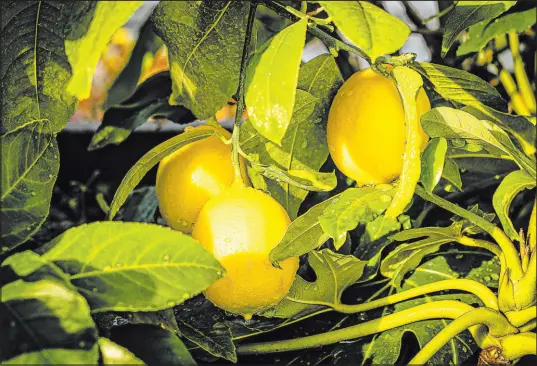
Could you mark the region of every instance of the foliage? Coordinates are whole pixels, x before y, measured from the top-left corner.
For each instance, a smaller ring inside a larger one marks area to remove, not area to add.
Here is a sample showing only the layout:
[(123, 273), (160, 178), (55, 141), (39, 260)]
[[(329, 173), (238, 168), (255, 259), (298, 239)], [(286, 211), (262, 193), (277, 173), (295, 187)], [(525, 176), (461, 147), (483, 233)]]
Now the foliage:
[[(537, 254), (535, 247), (535, 81), (524, 64), (535, 50), (535, 9), (517, 1), (459, 1), (439, 13), (441, 31), (427, 30), (408, 2), (403, 4), (415, 27), (411, 27), (373, 2), (333, 1), (282, 2), (274, 0), (248, 2), (205, 0), (186, 2), (160, 1), (148, 20), (126, 67), (110, 92), (103, 121), (91, 140), (89, 151), (122, 143), (134, 130), (149, 120), (166, 119), (183, 125), (199, 118), (211, 124), (222, 107), (237, 108), (232, 144), (236, 169), (242, 155), (252, 185), (278, 200), (293, 219), (282, 239), (269, 255), (274, 266), (288, 257), (302, 256), (297, 278), (283, 302), (247, 321), (220, 310), (199, 294), (226, 273), (220, 263), (193, 238), (165, 227), (158, 213), (154, 187), (138, 187), (143, 177), (166, 156), (191, 143), (210, 136), (227, 139), (213, 131), (188, 130), (152, 148), (128, 170), (109, 206), (102, 191), (97, 200), (110, 221), (88, 222), (82, 214), (78, 224), (49, 241), (36, 243), (37, 233), (44, 231), (60, 166), (57, 137), (72, 116), (78, 101), (89, 97), (95, 69), (113, 34), (142, 6), (141, 1), (119, 2), (11, 1), (2, 5), (2, 59), (0, 71), (2, 95), (1, 262), (0, 363), (34, 363), (141, 364), (214, 362), (222, 359), (232, 362), (266, 362), (246, 355), (326, 346), (320, 351), (301, 352), (295, 360), (320, 364), (408, 363), (415, 355), (439, 364), (468, 362), (472, 353), (501, 346), (499, 355), (511, 361), (536, 352), (514, 335), (534, 340), (534, 291)], [(391, 79), (397, 87), (406, 123), (404, 162), (401, 177), (390, 184), (359, 187), (335, 170), (326, 141), (326, 125), (333, 97), (355, 69), (357, 56), (365, 60), (377, 72)], [(155, 44), (167, 46), (170, 69), (139, 81), (144, 53)], [(432, 62), (416, 62), (416, 55), (397, 53), (413, 33), (421, 33), (433, 51)], [(423, 86), (433, 107), (419, 119), (416, 110), (416, 94)], [(328, 51), (304, 63), (305, 48), (322, 41)], [(431, 140), (421, 153), (415, 143), (419, 122)], [(515, 82), (499, 54), (508, 48), (513, 58)], [(454, 311), (433, 316), (436, 304)], [(484, 319), (463, 314), (488, 310)], [(266, 343), (254, 343), (249, 338), (262, 334)], [(409, 335), (415, 338), (415, 349), (408, 347)], [(294, 338), (277, 331), (282, 328), (293, 332)], [(440, 207), (454, 215), (436, 212)], [(315, 335), (304, 329), (310, 323)]]

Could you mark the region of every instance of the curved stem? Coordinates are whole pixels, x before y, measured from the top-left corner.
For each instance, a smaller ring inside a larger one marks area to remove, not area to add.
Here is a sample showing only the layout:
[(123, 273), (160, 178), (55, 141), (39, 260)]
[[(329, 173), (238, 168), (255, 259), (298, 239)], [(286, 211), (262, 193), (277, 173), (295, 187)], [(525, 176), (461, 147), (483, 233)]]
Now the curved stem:
[(477, 247), (485, 249), (496, 255), (500, 260), (503, 256), (503, 254), (500, 247), (490, 242), (485, 240), (472, 238), (464, 236), (460, 236), (457, 241), (458, 243), (466, 246)]
[(479, 308), (466, 313), (462, 315), (449, 324), (421, 349), (418, 353), (408, 364), (424, 364), (437, 352), (455, 336), (473, 326), (482, 324), (487, 326), (492, 336), (503, 336), (509, 334), (517, 333), (518, 329), (512, 326), (506, 318), (499, 312), (491, 309), (483, 308)]
[(500, 341), (502, 346), (502, 352), (503, 356), (509, 360), (515, 360), (520, 358), (526, 355), (537, 355), (537, 335), (532, 332), (525, 332), (523, 333), (514, 334), (503, 337)]
[[(308, 27), (308, 32), (320, 39), (328, 48), (334, 48), (338, 50), (344, 50), (351, 53), (355, 54), (363, 58), (371, 65), (371, 60), (367, 54), (358, 48), (341, 41), (331, 36), (320, 29), (315, 27), (312, 28)], [(264, 6), (274, 11), (279, 15), (284, 17), (292, 21), (298, 21), (301, 17), (296, 15), (294, 12), (292, 13), (283, 5), (275, 1), (269, 0), (261, 0)]]
[(243, 187), (245, 186), (241, 172), (239, 154), (239, 149), (240, 127), (242, 123), (242, 114), (245, 106), (244, 97), (247, 61), (248, 57), (248, 51), (251, 40), (252, 32), (257, 6), (257, 2), (253, 1), (250, 6), (241, 60), (239, 79), (239, 83), (237, 93), (237, 106), (233, 132), (232, 137), (232, 155), (234, 171), (234, 178), (233, 185)]
[[(256, 354), (282, 352), (312, 348), (331, 344), (346, 340), (354, 339), (378, 333), (419, 321), (435, 319), (455, 319), (465, 313), (474, 309), (469, 305), (458, 301), (450, 300), (444, 300), (423, 304), (392, 314), (380, 318), (345, 328), (333, 331), (300, 338), (273, 342), (240, 345), (237, 349), (237, 353), (242, 354)], [(479, 329), (472, 329), (472, 333), (477, 339), (479, 344), (482, 339)]]
[(445, 9), (438, 13), (431, 16), (427, 18), (422, 21), (422, 24), (425, 24), (434, 19), (439, 18), (447, 14), (456, 4), (455, 2), (453, 3)]
[(513, 311), (506, 312), (505, 315), (512, 325), (518, 327), (522, 326), (537, 318), (537, 306), (532, 306), (523, 310)]
[(417, 185), (415, 193), (422, 198), (439, 206), (461, 217), (466, 219), (475, 224), (485, 231), (495, 240), (502, 250), (506, 263), (509, 268), (513, 280), (519, 280), (523, 275), (522, 267), (519, 255), (514, 245), (502, 230), (501, 230), (496, 226), (483, 218), (448, 201), (436, 195), (429, 193), (419, 186)]
[(530, 252), (536, 249), (537, 245), (537, 200), (535, 200), (533, 204), (533, 208), (531, 213), (527, 231), (527, 240)]
[(484, 285), (476, 281), (465, 279), (452, 279), (435, 282), (414, 288), (392, 295), (367, 303), (352, 305), (340, 304), (333, 306), (334, 310), (344, 313), (356, 313), (371, 310), (380, 307), (390, 305), (431, 293), (448, 290), (457, 290), (469, 292), (475, 295), (483, 302), (486, 307), (498, 310), (498, 302), (496, 297), (492, 291)]

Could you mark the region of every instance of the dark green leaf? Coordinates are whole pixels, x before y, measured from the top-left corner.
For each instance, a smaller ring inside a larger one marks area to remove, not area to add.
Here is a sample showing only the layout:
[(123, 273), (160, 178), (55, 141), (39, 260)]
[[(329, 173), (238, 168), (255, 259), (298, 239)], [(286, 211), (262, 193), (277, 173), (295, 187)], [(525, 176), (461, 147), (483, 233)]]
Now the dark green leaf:
[(446, 138), (440, 137), (438, 138), (433, 138), (428, 144), (422, 154), (421, 171), (420, 179), (424, 187), (427, 191), (432, 192), (435, 187), (438, 183), (442, 175), (444, 167), (446, 153), (447, 151), (447, 143)]
[(225, 318), (222, 311), (216, 307), (206, 299), (201, 297), (192, 299), (174, 308), (178, 325), (180, 330), (180, 334), (212, 355), (218, 357), (223, 358), (232, 362), (237, 362), (236, 350), (231, 331), (225, 323)]
[(158, 206), (155, 186), (151, 186), (149, 187), (144, 187), (133, 191), (127, 200), (121, 215), (121, 221), (134, 222), (147, 222), (149, 223), (154, 222), (154, 216)]
[(462, 192), (462, 182), (458, 165), (452, 158), (446, 157), (444, 167), (442, 173), (442, 177), (452, 184)]
[(400, 49), (406, 41), (410, 33), (410, 28), (401, 20), (376, 6), (364, 1), (347, 1), (343, 2), (327, 1), (317, 1), (326, 11), (342, 34), (358, 47), (364, 51), (373, 61), (379, 56), (392, 53)]
[(468, 31), (468, 38), (457, 50), (457, 56), (461, 56), (473, 52), (479, 52), (488, 42), (496, 37), (512, 32), (520, 33), (529, 28), (536, 22), (537, 15), (537, 11), (535, 8), (522, 12), (509, 14), (491, 21), (492, 22), (486, 20), (471, 26)]
[(151, 18), (156, 32), (162, 39), (168, 48), (173, 91), (169, 101), (171, 105), (181, 105), (192, 111), (196, 117), (203, 119), (211, 117), (222, 107), (237, 90), (241, 57), (243, 48), (249, 4), (235, 1), (220, 1), (210, 0), (201, 2), (179, 1), (163, 1), (156, 7)]
[(185, 132), (158, 145), (143, 156), (126, 174), (116, 192), (110, 207), (109, 219), (112, 220), (131, 192), (138, 184), (148, 171), (156, 165), (165, 157), (170, 154), (191, 142), (199, 140), (206, 137), (216, 135), (216, 132), (207, 130), (193, 130)]
[(108, 222), (98, 222), (70, 229), (47, 245), (43, 258), (54, 263), (70, 276), (71, 281), (87, 299), (93, 312), (114, 311), (154, 311), (169, 308), (205, 290), (210, 284), (223, 275), (223, 270), (214, 257), (193, 239), (181, 233), (161, 226), (136, 223)]
[(272, 317), (289, 318), (305, 312), (309, 312), (322, 306), (340, 305), (341, 295), (345, 289), (356, 282), (361, 276), (365, 267), (367, 262), (358, 260), (357, 258), (351, 255), (342, 255), (331, 251), (327, 249), (310, 252), (308, 259), (309, 263), (315, 272), (317, 277), (315, 282), (309, 282), (298, 276), (286, 297), (275, 307), (266, 311), (263, 315)]
[(196, 363), (183, 343), (176, 334), (167, 330), (157, 327), (149, 325), (137, 325), (133, 326), (128, 326), (115, 329), (112, 333), (111, 340), (129, 350), (138, 358), (149, 365), (196, 365)]
[(103, 52), (107, 47), (112, 36), (132, 15), (143, 3), (143, 1), (130, 1), (126, 2), (79, 2), (71, 5), (70, 12), (72, 25), (65, 43), (65, 50), (70, 63), (73, 69), (73, 74), (69, 82), (67, 91), (81, 100), (89, 98), (91, 90), (94, 72)]
[(290, 257), (303, 255), (320, 246), (330, 238), (324, 232), (319, 222), (319, 218), (323, 213), (326, 207), (339, 200), (340, 195), (336, 195), (316, 205), (311, 208), (303, 215), (292, 221), (280, 243), (271, 251), (269, 257), (272, 263), (278, 263)]
[(123, 365), (128, 364), (145, 364), (128, 350), (105, 337), (99, 337), (99, 348), (101, 353), (102, 361), (104, 365), (115, 364), (119, 364)]
[(500, 184), (494, 193), (492, 201), (495, 210), (502, 225), (504, 232), (509, 236), (511, 240), (520, 241), (520, 238), (509, 217), (509, 209), (513, 200), (517, 194), (526, 189), (530, 189), (536, 186), (536, 180), (523, 171), (519, 170), (507, 175)]
[(391, 185), (379, 185), (375, 187), (349, 188), (340, 195), (338, 200), (333, 200), (331, 204), (325, 208), (323, 213), (319, 218), (320, 224), (324, 232), (330, 237), (334, 239), (334, 244), (337, 250), (342, 246), (345, 241), (347, 232), (356, 228), (359, 223), (364, 223), (373, 221), (376, 217), (383, 213), (390, 204), (395, 194), (395, 188)]
[(2, 147), (1, 212), (2, 250), (10, 249), (24, 242), (35, 233), (47, 216), (53, 186), (59, 169), (58, 152), (53, 135), (63, 129), (73, 114), (76, 99), (64, 92), (72, 72), (63, 45), (65, 24), (68, 23), (69, 4), (56, 2), (12, 1), (2, 3), (2, 29), (0, 35), (4, 45), (1, 50), (0, 79), (0, 88), (2, 92), (2, 119), (0, 127), (0, 143)]
[(445, 30), (442, 42), (442, 57), (444, 57), (460, 33), (467, 28), (484, 20), (489, 20), (498, 16), (517, 3), (515, 1), (459, 1), (454, 8), (449, 13), (446, 20)]
[(446, 66), (423, 62), (416, 62), (409, 66), (413, 68), (433, 84), (434, 89), (445, 99), (465, 105), (477, 106), (484, 104), (498, 110), (506, 110), (507, 104), (501, 97), (497, 90), (488, 83), (477, 76), (462, 70)]
[[(318, 187), (309, 189), (324, 190), (334, 188), (335, 182), (334, 173), (317, 173), (328, 157), (328, 151), (325, 128), (321, 123), (320, 106), (318, 100), (303, 90), (296, 90), (296, 102), (294, 106), (293, 116), (285, 134), (279, 146), (265, 138), (254, 129), (249, 118), (241, 129), (241, 147), (248, 154), (257, 155), (259, 163), (268, 166), (275, 166), (289, 175), (291, 179), (297, 178), (311, 182)], [(270, 176), (264, 183), (272, 196), (282, 204), (292, 219), (296, 217), (300, 205), (306, 197), (308, 190), (291, 185), (283, 180), (275, 181), (276, 176)]]
[(505, 154), (501, 156), (485, 152), (486, 153), (474, 153), (456, 149), (448, 148), (447, 159), (446, 161), (452, 159), (460, 169), (466, 170), (471, 172), (482, 173), (493, 175), (507, 173), (512, 171), (518, 169), (517, 165)]
[(98, 327), (102, 329), (110, 330), (114, 328), (126, 325), (135, 325), (144, 324), (155, 325), (167, 330), (177, 333), (179, 332), (178, 326), (174, 314), (173, 309), (169, 308), (164, 310), (151, 312), (146, 311), (142, 312), (110, 312), (94, 313), (93, 317)]
[(246, 78), (245, 102), (251, 124), (262, 136), (275, 143), (281, 145), (294, 113), (295, 97), (301, 59), (306, 34), (307, 20), (300, 20), (276, 34), (254, 53), (248, 64)]
[(90, 310), (86, 301), (78, 292), (56, 280), (40, 280), (33, 282), (26, 282), (20, 279), (1, 287), (2, 297), (0, 316), (0, 322), (3, 326), (3, 336), (0, 342), (0, 360), (4, 363), (35, 364), (62, 364), (67, 360), (74, 363), (96, 364), (98, 359), (97, 332), (95, 325), (90, 315)]
[(165, 71), (152, 76), (139, 85), (132, 95), (121, 103), (108, 108), (104, 114), (102, 122), (95, 133), (87, 150), (94, 150), (112, 144), (118, 144), (125, 140), (136, 128), (145, 123), (150, 119), (161, 118), (165, 118), (177, 123), (187, 123), (192, 122), (195, 118), (190, 111), (181, 106), (169, 106), (168, 99), (171, 93), (171, 81), (169, 72)]

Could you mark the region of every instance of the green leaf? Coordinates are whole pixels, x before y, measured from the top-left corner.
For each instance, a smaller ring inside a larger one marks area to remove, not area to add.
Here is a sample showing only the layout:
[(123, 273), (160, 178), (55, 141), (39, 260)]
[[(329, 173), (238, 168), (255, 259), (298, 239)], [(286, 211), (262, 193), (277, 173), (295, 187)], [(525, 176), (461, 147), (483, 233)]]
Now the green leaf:
[(421, 174), (420, 176), (421, 182), (427, 191), (432, 192), (435, 187), (439, 182), (443, 172), (445, 162), (445, 158), (447, 150), (447, 143), (446, 138), (440, 137), (438, 138), (433, 138), (428, 144), (422, 154)]
[(417, 71), (424, 77), (431, 82), (435, 90), (439, 93), (442, 98), (458, 103), (478, 107), (482, 104), (484, 104), (498, 110), (506, 110), (507, 104), (501, 97), (498, 91), (488, 83), (477, 76), (462, 70), (446, 66), (423, 62), (415, 62), (409, 66)]
[(475, 153), (457, 149), (448, 148), (447, 159), (452, 159), (460, 169), (466, 170), (471, 172), (482, 173), (489, 175), (494, 175), (508, 173), (519, 168), (517, 164), (512, 161), (508, 155), (504, 154), (499, 156), (488, 152), (480, 153)]
[(99, 337), (98, 341), (102, 359), (103, 365), (116, 364), (145, 364), (135, 356), (130, 351), (105, 337)]
[(453, 9), (449, 13), (446, 20), (445, 30), (442, 42), (442, 57), (444, 57), (460, 33), (467, 28), (484, 20), (489, 20), (498, 16), (517, 3), (515, 1), (459, 1)]
[(457, 50), (457, 56), (461, 56), (473, 52), (479, 52), (486, 44), (497, 36), (503, 35), (507, 33), (514, 32), (520, 33), (531, 27), (536, 21), (537, 15), (537, 11), (535, 8), (522, 12), (509, 14), (491, 21), (483, 21), (477, 24), (471, 26), (468, 30), (468, 38)]
[(340, 71), (336, 63), (335, 58), (331, 55), (323, 54), (318, 56), (304, 64), (300, 68), (298, 82), (298, 88), (307, 92), (318, 99), (320, 111), (319, 113), (322, 117), (322, 125), (326, 122), (332, 101), (344, 81)]
[(111, 337), (113, 341), (129, 350), (137, 357), (148, 365), (196, 365), (196, 363), (183, 343), (176, 334), (167, 330), (154, 326), (148, 325), (138, 325), (134, 326), (124, 327), (126, 329), (119, 329), (115, 332), (113, 332)]
[(326, 207), (339, 200), (340, 195), (336, 195), (310, 208), (307, 212), (291, 222), (284, 236), (278, 245), (271, 250), (269, 256), (271, 263), (278, 263), (290, 257), (299, 256), (307, 253), (325, 243), (330, 238), (324, 232), (319, 222), (319, 218), (323, 213)]
[[(468, 278), (489, 285), (492, 275), (497, 281), (499, 270), (499, 264), (496, 258), (485, 260), (477, 256), (481, 253), (473, 253), (469, 255), (458, 254), (458, 252), (454, 252), (447, 255), (434, 257), (418, 267), (410, 277), (405, 280), (403, 285), (398, 292), (418, 287), (418, 286), (442, 280), (458, 278)], [(382, 333), (371, 342), (363, 345), (361, 351), (365, 358), (370, 358), (371, 364), (395, 364), (400, 355), (403, 336), (408, 332), (412, 333), (417, 339), (420, 348), (426, 344), (439, 332), (447, 326), (448, 320), (427, 320), (396, 328)], [(478, 349), (469, 332), (465, 331), (452, 339), (438, 352), (434, 356), (429, 362), (434, 365), (465, 364), (467, 359)], [(427, 302), (443, 300), (458, 300), (469, 304), (480, 303), (478, 298), (470, 294), (455, 294), (434, 294), (396, 304), (390, 312), (394, 313)]]
[(90, 314), (89, 306), (83, 297), (76, 291), (56, 280), (39, 280), (35, 282), (26, 282), (20, 279), (1, 287), (2, 301), (0, 305), (0, 322), (5, 325), (0, 361), (4, 363), (41, 364), (62, 364), (66, 361), (90, 364), (96, 364), (98, 359), (97, 338), (97, 330)]
[(70, 9), (72, 26), (65, 42), (65, 50), (70, 63), (73, 69), (73, 74), (67, 87), (67, 91), (81, 100), (90, 98), (93, 77), (97, 64), (113, 35), (132, 15), (143, 3), (143, 1), (127, 1), (125, 2), (94, 2), (78, 3)]
[(326, 1), (317, 1), (324, 9), (342, 34), (358, 47), (364, 51), (373, 61), (379, 56), (392, 53), (400, 49), (404, 44), (410, 34), (410, 28), (401, 20), (378, 7), (364, 1), (348, 1), (344, 2)]
[(536, 135), (535, 123), (528, 117), (524, 116), (520, 116), (503, 113), (482, 105), (476, 105), (474, 106), (467, 106), (461, 109), (471, 114), (481, 120), (487, 120), (492, 122), (515, 137), (518, 142), (526, 154), (530, 156), (535, 153)]
[(513, 200), (517, 194), (526, 189), (530, 189), (536, 186), (536, 181), (524, 171), (518, 170), (507, 175), (500, 184), (494, 193), (492, 201), (493, 206), (503, 227), (504, 232), (514, 241), (520, 241), (520, 238), (509, 217), (509, 209)]
[(452, 184), (462, 192), (462, 182), (458, 165), (452, 158), (446, 157), (444, 167), (442, 173), (442, 177)]
[(212, 355), (218, 357), (223, 358), (232, 362), (237, 363), (237, 358), (236, 349), (231, 331), (229, 327), (225, 322), (226, 318), (221, 310), (214, 306), (211, 302), (204, 298), (192, 299), (174, 308), (181, 335)]
[(322, 251), (311, 251), (307, 260), (315, 272), (317, 279), (313, 282), (309, 282), (298, 276), (286, 297), (275, 307), (266, 311), (263, 315), (271, 317), (288, 318), (311, 311), (320, 307), (337, 305), (341, 303), (341, 295), (345, 289), (356, 282), (361, 276), (367, 262), (358, 260), (357, 258), (351, 255), (343, 255), (333, 252), (328, 249), (323, 249)]
[(170, 105), (181, 105), (192, 111), (195, 116), (201, 119), (209, 118), (225, 105), (231, 96), (237, 91), (241, 59), (243, 49), (249, 4), (233, 1), (217, 1), (212, 0), (203, 2), (179, 1), (162, 1), (155, 9), (151, 18), (156, 32), (162, 39), (168, 48), (173, 91), (169, 101)]
[(176, 231), (156, 225), (133, 223), (111, 222), (98, 222), (69, 229), (46, 246), (43, 258), (54, 263), (70, 276), (71, 281), (87, 299), (93, 312), (114, 311), (152, 311), (165, 309), (178, 304), (204, 290), (224, 273), (216, 259), (192, 238)]
[[(325, 128), (322, 122), (321, 112), (318, 100), (305, 91), (297, 90), (292, 119), (282, 140), (280, 146), (268, 140), (255, 130), (249, 118), (241, 128), (241, 148), (250, 155), (257, 155), (257, 161), (267, 167), (263, 173), (270, 179), (265, 179), (264, 183), (273, 197), (282, 204), (292, 219), (296, 217), (299, 207), (308, 194), (308, 190), (330, 190), (334, 188), (336, 182), (334, 173), (317, 173), (329, 155), (327, 143)], [(286, 182), (279, 176), (267, 174), (272, 166), (288, 174), (290, 178), (307, 183), (312, 187), (297, 187)]]
[(292, 116), (303, 46), (304, 46), (307, 26), (307, 20), (303, 19), (289, 26), (270, 39), (258, 50), (252, 56), (248, 64), (246, 78), (245, 101), (250, 122), (262, 136), (279, 145), (286, 134)]
[(37, 231), (48, 215), (49, 211), (49, 205), (53, 187), (59, 170), (58, 151), (54, 136), (50, 132), (50, 124), (45, 121), (29, 124), (0, 137), (2, 157), (1, 184), (1, 207), (2, 251), (11, 249), (23, 243)]
[(421, 238), (420, 240), (410, 243), (400, 244), (382, 261), (380, 269), (382, 275), (391, 279), (393, 284), (396, 288), (400, 288), (404, 277), (408, 272), (419, 266), (423, 258), (427, 255), (437, 252), (442, 245), (455, 241), (460, 233), (457, 229), (458, 225), (453, 224), (452, 226), (445, 228), (437, 227), (412, 229), (403, 231), (392, 236), (392, 239), (398, 241), (406, 241)]
[(206, 137), (216, 135), (216, 132), (207, 130), (193, 130), (185, 132), (158, 145), (143, 156), (126, 174), (116, 192), (110, 207), (109, 219), (112, 220), (131, 192), (138, 184), (149, 170), (159, 163), (162, 159), (175, 151), (188, 144)]
[(431, 110), (424, 114), (421, 119), (422, 125), (426, 133), (431, 137), (444, 137), (447, 139), (469, 139), (495, 149), (499, 149), (507, 154), (522, 168), (527, 171), (533, 176), (535, 176), (535, 163), (533, 162), (515, 147), (505, 132), (495, 125), (487, 121), (479, 120), (470, 114), (466, 112), (447, 107), (439, 107)]
[(154, 222), (154, 216), (158, 206), (155, 186), (150, 186), (148, 187), (143, 187), (132, 191), (123, 209), (121, 216), (121, 221), (132, 222), (145, 222), (150, 223)]
[(89, 152), (111, 144), (117, 145), (122, 142), (137, 128), (151, 119), (160, 118), (165, 118), (177, 123), (188, 123), (194, 121), (195, 118), (190, 111), (183, 107), (179, 106), (169, 106), (168, 99), (171, 93), (171, 80), (169, 72), (165, 71), (152, 76), (139, 85), (132, 95), (118, 105), (113, 105), (105, 111), (102, 122), (95, 133), (88, 148)]
[(2, 248), (10, 249), (24, 242), (35, 233), (47, 216), (52, 190), (59, 168), (57, 148), (54, 143), (54, 134), (64, 128), (74, 112), (76, 99), (64, 92), (71, 73), (63, 45), (64, 27), (68, 22), (69, 4), (56, 2), (11, 1), (2, 4), (2, 28), (0, 36), (6, 46), (1, 50), (0, 79), (2, 120), (0, 126), (0, 145), (2, 145), (1, 196)]
[(325, 208), (323, 213), (319, 218), (320, 225), (325, 233), (330, 237), (334, 239), (334, 244), (337, 250), (344, 244), (347, 232), (356, 228), (359, 223), (365, 223), (373, 221), (376, 217), (383, 213), (389, 205), (395, 194), (395, 189), (390, 185), (379, 185), (375, 187), (349, 188), (339, 195), (339, 199)]
[(102, 312), (93, 314), (93, 317), (99, 329), (113, 330), (115, 328), (127, 325), (135, 325), (144, 324), (155, 325), (167, 330), (177, 333), (179, 332), (173, 309), (169, 308), (164, 310), (151, 312)]

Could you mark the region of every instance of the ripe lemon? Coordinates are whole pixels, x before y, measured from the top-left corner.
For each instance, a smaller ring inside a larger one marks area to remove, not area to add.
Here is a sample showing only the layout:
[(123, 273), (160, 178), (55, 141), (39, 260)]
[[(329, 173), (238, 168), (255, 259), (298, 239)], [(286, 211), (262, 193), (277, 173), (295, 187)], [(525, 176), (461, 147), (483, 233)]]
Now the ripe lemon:
[[(231, 145), (226, 145), (217, 136), (212, 136), (193, 142), (181, 148), (168, 156), (161, 161), (158, 168), (156, 182), (156, 190), (160, 213), (171, 228), (190, 234), (195, 221), (203, 205), (210, 199), (231, 186), (234, 176), (232, 162)], [(232, 135), (220, 126), (202, 125), (194, 129), (216, 129), (227, 138)], [(245, 171), (243, 170), (243, 179), (247, 179)], [(244, 164), (240, 165), (244, 169)]]
[[(395, 84), (389, 79), (368, 68), (352, 75), (340, 88), (331, 106), (327, 127), (327, 140), (331, 156), (338, 169), (347, 176), (357, 181), (358, 185), (389, 183), (401, 175), (405, 145), (405, 117), (403, 107)], [(423, 88), (418, 92), (417, 103), (417, 110), (420, 117), (431, 108), (429, 100)], [(427, 144), (428, 138), (420, 124), (419, 129), (419, 145), (422, 151)]]
[(253, 188), (232, 187), (206, 203), (202, 209), (195, 224), (192, 236), (214, 255), (226, 270), (225, 276), (216, 281), (205, 291), (205, 295), (213, 304), (231, 313), (243, 315), (247, 321), (253, 314), (269, 308), (280, 302), (288, 292), (294, 280), (299, 261), (297, 257), (288, 258), (280, 263), (281, 269), (273, 267), (269, 259), (269, 253), (280, 241), (291, 221), (286, 211), (278, 202), (268, 195)]

